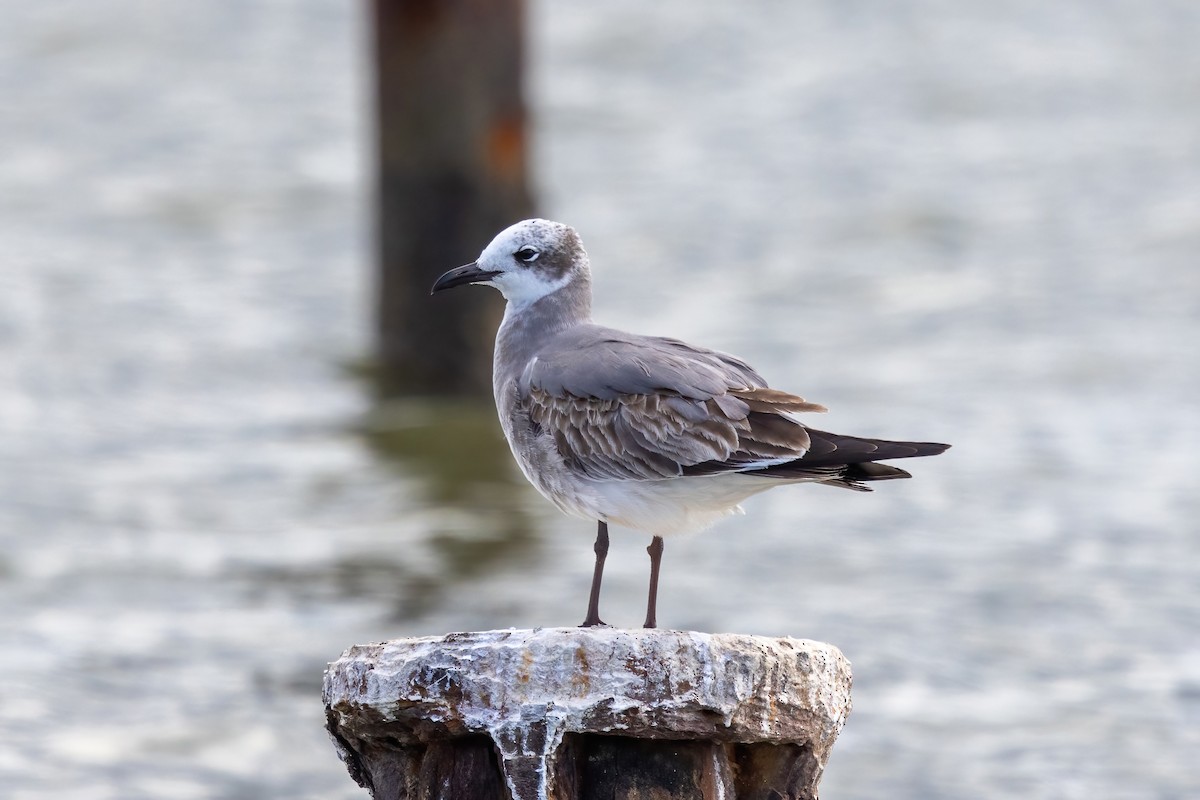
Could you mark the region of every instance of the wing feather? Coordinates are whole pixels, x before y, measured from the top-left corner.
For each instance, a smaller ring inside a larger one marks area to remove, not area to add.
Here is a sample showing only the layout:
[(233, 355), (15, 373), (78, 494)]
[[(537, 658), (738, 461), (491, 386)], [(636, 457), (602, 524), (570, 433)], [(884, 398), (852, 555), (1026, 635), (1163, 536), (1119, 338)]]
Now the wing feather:
[(562, 334), (525, 367), (518, 390), (534, 423), (551, 434), (568, 467), (596, 480), (656, 480), (688, 474), (707, 474), (760, 468), (802, 457), (810, 444), (806, 427), (784, 415), (791, 412), (825, 410), (802, 398), (767, 387), (761, 376), (745, 363), (727, 354), (692, 347), (678, 340), (639, 336), (592, 326), (580, 326)]

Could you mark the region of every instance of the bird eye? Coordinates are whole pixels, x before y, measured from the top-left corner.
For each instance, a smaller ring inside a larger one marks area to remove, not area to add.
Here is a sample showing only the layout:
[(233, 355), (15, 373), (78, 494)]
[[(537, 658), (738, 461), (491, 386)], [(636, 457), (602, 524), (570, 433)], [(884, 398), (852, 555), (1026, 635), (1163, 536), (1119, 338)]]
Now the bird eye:
[(526, 245), (514, 253), (515, 257), (526, 263), (535, 261), (539, 257), (539, 252), (535, 249)]

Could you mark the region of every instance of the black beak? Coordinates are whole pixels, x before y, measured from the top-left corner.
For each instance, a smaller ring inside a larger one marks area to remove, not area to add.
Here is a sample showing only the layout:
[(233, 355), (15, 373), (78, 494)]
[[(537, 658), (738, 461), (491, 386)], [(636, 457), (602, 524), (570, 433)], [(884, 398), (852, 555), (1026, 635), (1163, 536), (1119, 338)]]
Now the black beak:
[(450, 270), (439, 277), (432, 286), (431, 295), (440, 291), (468, 284), (485, 282), (498, 273), (483, 270), (475, 263), (471, 263)]

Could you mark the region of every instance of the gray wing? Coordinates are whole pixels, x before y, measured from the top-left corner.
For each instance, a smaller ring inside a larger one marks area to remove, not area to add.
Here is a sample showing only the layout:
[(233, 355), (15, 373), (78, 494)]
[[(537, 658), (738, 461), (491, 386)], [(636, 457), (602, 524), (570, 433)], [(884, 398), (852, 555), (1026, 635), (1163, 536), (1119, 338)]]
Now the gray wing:
[(768, 388), (760, 375), (743, 362), (727, 354), (693, 347), (675, 339), (637, 336), (595, 326), (582, 326), (563, 333), (531, 360), (520, 380), (519, 391), (534, 423), (553, 436), (557, 448), (569, 467), (592, 479), (653, 480), (680, 476), (697, 465), (706, 465), (705, 472), (755, 469), (803, 456), (810, 444), (807, 429), (783, 413), (825, 409), (788, 393)]

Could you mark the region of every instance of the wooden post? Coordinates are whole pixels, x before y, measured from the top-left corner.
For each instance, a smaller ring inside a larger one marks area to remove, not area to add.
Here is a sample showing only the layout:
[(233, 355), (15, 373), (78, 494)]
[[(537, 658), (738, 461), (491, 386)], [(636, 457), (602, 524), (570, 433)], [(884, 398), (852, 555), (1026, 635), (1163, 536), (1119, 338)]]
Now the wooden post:
[(525, 108), (521, 85), (524, 38), (521, 0), (372, 0), (375, 54), (377, 134), (378, 366), (387, 393), (426, 394), (490, 394), (491, 341), (500, 313), (500, 300), (489, 292), (468, 293), (449, 304), (429, 299), (430, 285), (441, 272), (472, 260), (500, 229), (533, 214), (526, 179)]
[(512, 800), (585, 800), (620, 797), (761, 800), (815, 800), (822, 770), (849, 712), (851, 676), (848, 662), (834, 646), (812, 641), (660, 630), (556, 628), (455, 634), (352, 647), (326, 672), (324, 690), (328, 729), (352, 777), (378, 800), (449, 800), (453, 798)]

